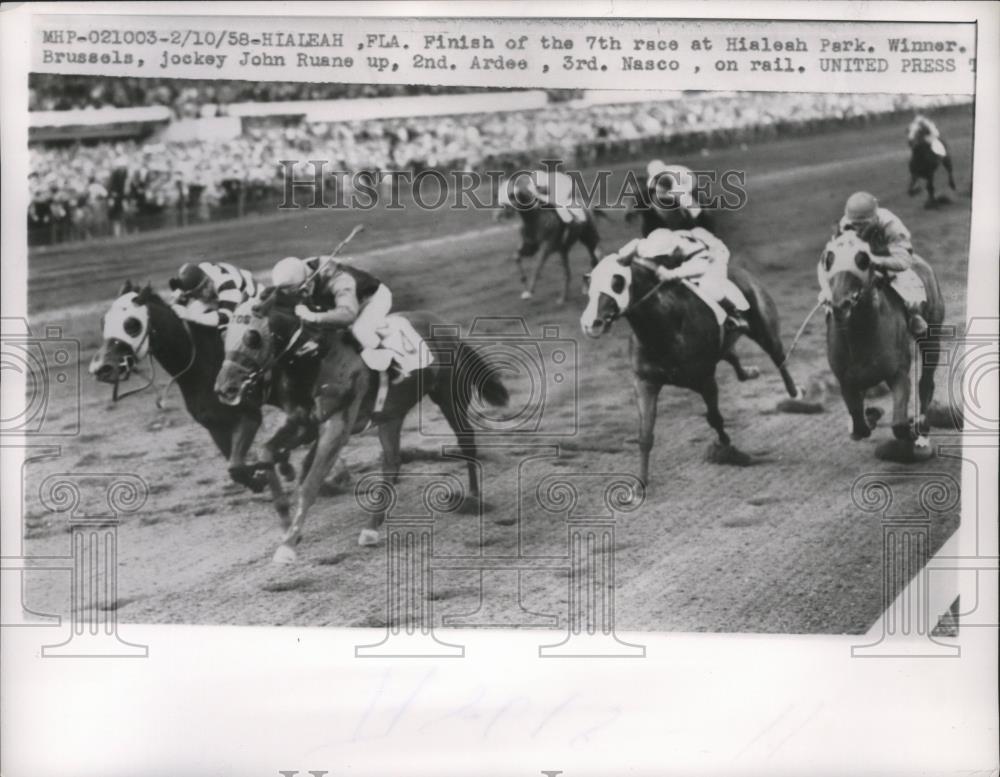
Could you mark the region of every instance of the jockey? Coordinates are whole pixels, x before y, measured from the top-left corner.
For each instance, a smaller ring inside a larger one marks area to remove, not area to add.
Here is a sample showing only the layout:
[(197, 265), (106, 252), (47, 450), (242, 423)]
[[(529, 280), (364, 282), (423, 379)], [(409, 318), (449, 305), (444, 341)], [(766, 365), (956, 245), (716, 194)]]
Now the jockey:
[(260, 287), (249, 272), (224, 262), (215, 263), (205, 262), (197, 263), (189, 262), (181, 266), (177, 277), (171, 279), (169, 283), (173, 296), (171, 307), (177, 315), (183, 319), (206, 326), (214, 326), (221, 330), (226, 329), (233, 311), (244, 301), (257, 296)]
[(908, 131), (908, 142), (912, 149), (921, 136), (926, 136), (931, 147), (935, 154), (942, 157), (947, 156), (947, 150), (941, 138), (940, 132), (932, 120), (921, 114), (917, 114), (909, 126)]
[(701, 226), (690, 230), (656, 229), (645, 238), (632, 240), (616, 253), (618, 258), (628, 260), (634, 257), (657, 262), (656, 273), (659, 281), (688, 280), (714, 300), (727, 314), (726, 327), (731, 330), (750, 331), (745, 315), (751, 307), (740, 289), (729, 279), (727, 274), (730, 252), (723, 242)]
[(668, 165), (657, 159), (648, 163), (646, 169), (647, 185), (651, 201), (657, 207), (667, 207), (673, 202), (694, 222), (702, 211), (694, 196), (695, 179), (691, 169), (681, 165)]
[[(913, 251), (910, 233), (898, 217), (887, 209), (879, 207), (876, 198), (867, 192), (856, 192), (849, 197), (846, 203), (844, 215), (838, 225), (837, 236), (848, 230), (853, 230), (872, 247), (872, 265), (890, 274), (891, 284), (905, 304), (909, 320), (909, 330), (914, 337), (924, 336), (928, 325), (922, 315), (923, 306), (927, 299), (926, 290), (920, 277), (913, 269)], [(829, 283), (821, 263), (818, 273), (821, 291), (819, 299), (829, 307), (831, 296)]]
[(555, 170), (535, 170), (527, 177), (521, 176), (517, 178), (516, 182), (537, 198), (541, 204), (551, 206), (565, 223), (571, 223), (575, 220), (584, 220), (585, 216), (575, 199), (575, 186), (572, 178), (565, 173)]
[(370, 273), (324, 256), (317, 256), (304, 260), (294, 257), (287, 257), (279, 261), (272, 270), (272, 281), (274, 286), (280, 289), (299, 291), (305, 301), (295, 306), (294, 312), (302, 321), (335, 328), (349, 328), (361, 348), (361, 356), (370, 368), (383, 372), (389, 368), (393, 358), (391, 351), (380, 349), (381, 339), (377, 331), (383, 325), (392, 305), (392, 296), (388, 287)]

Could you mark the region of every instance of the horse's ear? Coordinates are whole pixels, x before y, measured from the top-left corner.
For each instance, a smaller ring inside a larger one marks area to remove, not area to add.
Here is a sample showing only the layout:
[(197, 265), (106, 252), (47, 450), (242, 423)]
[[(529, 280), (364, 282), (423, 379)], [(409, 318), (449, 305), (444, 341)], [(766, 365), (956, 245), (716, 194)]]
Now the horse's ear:
[(854, 258), (857, 268), (862, 271), (867, 271), (871, 262), (871, 256), (865, 251), (858, 251)]
[(137, 290), (137, 288), (130, 279), (126, 279), (123, 283), (119, 290), (118, 297)]

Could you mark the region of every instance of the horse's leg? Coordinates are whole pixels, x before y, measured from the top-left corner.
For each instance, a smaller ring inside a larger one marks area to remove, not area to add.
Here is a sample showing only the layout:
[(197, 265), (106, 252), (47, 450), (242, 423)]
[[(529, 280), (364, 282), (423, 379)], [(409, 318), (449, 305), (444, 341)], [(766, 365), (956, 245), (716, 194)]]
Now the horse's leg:
[(908, 371), (902, 371), (887, 381), (889, 385), (893, 401), (893, 410), (892, 431), (895, 438), (902, 441), (913, 441), (913, 431), (909, 414), (910, 386), (910, 377)]
[(559, 255), (564, 274), (564, 285), (563, 290), (557, 299), (557, 305), (564, 305), (568, 299), (571, 281), (571, 270), (567, 247), (564, 246), (559, 249)]
[(718, 387), (714, 376), (710, 376), (699, 392), (704, 400), (707, 410), (706, 418), (709, 424), (717, 433), (719, 443), (726, 447), (730, 446), (731, 440), (724, 428), (724, 420), (718, 407)]
[(927, 199), (925, 203), (925, 208), (934, 208), (937, 203), (933, 180), (934, 178), (934, 173), (932, 172), (926, 177), (927, 189)]
[[(400, 440), (404, 416), (390, 419), (379, 425), (378, 430), (382, 451), (383, 473), (390, 484), (395, 485), (398, 481), (399, 472), (401, 467)], [(357, 544), (364, 546), (372, 546), (377, 544), (379, 540), (379, 529), (386, 517), (384, 512), (371, 515), (367, 525), (361, 532)]]
[(318, 438), (314, 448), (313, 460), (300, 485), (293, 518), (283, 537), (281, 545), (276, 549), (273, 558), (274, 563), (293, 563), (297, 557), (295, 547), (301, 539), (305, 519), (318, 494), (324, 478), (330, 467), (349, 437), (358, 409), (354, 406), (347, 410), (336, 413), (321, 424)]
[(942, 163), (947, 173), (949, 186), (952, 191), (956, 191), (956, 187), (953, 175), (953, 164), (950, 156), (945, 156), (942, 161)]
[(657, 410), (658, 396), (662, 386), (635, 376), (634, 387), (639, 415), (638, 442), (640, 454), (640, 479), (645, 487), (649, 487), (649, 461), (654, 439), (654, 433)]
[(723, 354), (722, 358), (733, 367), (737, 376), (738, 380), (742, 382), (755, 379), (760, 375), (759, 369), (753, 366), (746, 368), (742, 365), (737, 355), (730, 350)]
[(918, 384), (919, 410), (919, 417), (917, 421), (917, 434), (922, 435), (929, 433), (930, 427), (926, 420), (926, 413), (932, 402), (935, 391), (935, 373), (939, 351), (937, 343), (932, 338), (919, 341), (918, 345), (921, 355), (921, 372)]
[(541, 250), (532, 272), (531, 277), (526, 288), (521, 295), (521, 299), (529, 299), (533, 297), (535, 288), (540, 276), (542, 270), (550, 254), (554, 250), (551, 241), (546, 241)]
[(256, 477), (255, 469), (246, 465), (246, 458), (260, 425), (260, 419), (249, 415), (242, 415), (232, 429), (230, 440), (230, 449), (228, 469), (231, 479), (245, 486), (255, 493), (261, 493), (266, 484)]
[(470, 497), (477, 500), (480, 495), (480, 488), (478, 478), (477, 451), (474, 435), (469, 431), (470, 427), (468, 415), (468, 402), (459, 398), (461, 392), (455, 392), (449, 384), (440, 389), (436, 389), (429, 393), (431, 400), (438, 406), (456, 437), (461, 452), (467, 463)]
[(842, 380), (840, 386), (842, 396), (849, 413), (852, 424), (850, 435), (853, 440), (860, 440), (871, 436), (872, 428), (866, 417), (864, 403), (864, 390), (848, 385)]
[(773, 305), (761, 305), (757, 295), (750, 295), (751, 311), (749, 318), (750, 328), (749, 337), (760, 346), (769, 357), (777, 368), (782, 379), (787, 395), (793, 399), (803, 399), (804, 393), (796, 384), (785, 364), (786, 354), (780, 334), (779, 323), (776, 310)]

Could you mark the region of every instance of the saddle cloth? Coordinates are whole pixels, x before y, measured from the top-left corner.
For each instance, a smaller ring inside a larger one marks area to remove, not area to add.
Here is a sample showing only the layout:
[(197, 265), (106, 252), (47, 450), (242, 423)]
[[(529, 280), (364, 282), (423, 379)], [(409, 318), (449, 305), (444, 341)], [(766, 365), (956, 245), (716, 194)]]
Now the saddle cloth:
[(934, 153), (941, 157), (947, 156), (947, 150), (940, 138), (935, 137), (931, 139), (931, 148)]
[(391, 314), (374, 330), (380, 339), (379, 349), (388, 351), (404, 373), (408, 373), (428, 366), (434, 362), (433, 357), (423, 338), (406, 318), (398, 314)]

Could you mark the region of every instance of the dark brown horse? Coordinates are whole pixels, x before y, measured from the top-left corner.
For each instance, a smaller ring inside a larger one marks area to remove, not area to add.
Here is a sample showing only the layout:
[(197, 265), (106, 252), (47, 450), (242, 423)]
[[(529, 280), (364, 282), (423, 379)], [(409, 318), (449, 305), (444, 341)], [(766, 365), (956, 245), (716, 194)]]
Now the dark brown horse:
[[(233, 406), (220, 402), (213, 389), (216, 375), (223, 362), (223, 341), (216, 328), (185, 322), (147, 285), (141, 288), (127, 281), (102, 319), (102, 344), (90, 362), (89, 371), (98, 381), (114, 385), (117, 399), (119, 386), (128, 381), (147, 357), (154, 359), (170, 374), (180, 389), (186, 408), (195, 421), (206, 428), (220, 452), (229, 460), (228, 473), (233, 480), (257, 492), (269, 484), (273, 493), (281, 492), (280, 483), (269, 469), (263, 472), (245, 462), (261, 419), (261, 400)], [(151, 381), (138, 389), (153, 387)]]
[[(516, 262), (524, 290), (521, 295), (522, 299), (531, 299), (543, 268), (551, 253), (558, 253), (564, 273), (564, 286), (557, 299), (557, 304), (563, 305), (569, 297), (572, 274), (569, 261), (569, 251), (578, 241), (587, 249), (592, 269), (601, 258), (600, 239), (595, 220), (597, 214), (607, 218), (603, 211), (587, 208), (585, 221), (563, 222), (553, 206), (541, 203), (525, 188), (513, 188), (508, 200), (496, 214), (496, 218), (512, 217), (515, 213), (521, 217), (521, 245), (510, 257)], [(537, 254), (538, 258), (529, 277), (525, 270), (523, 261)]]
[(892, 434), (903, 445), (890, 445), (879, 451), (879, 455), (906, 460), (927, 457), (932, 452), (922, 435), (927, 431), (925, 414), (933, 399), (936, 355), (941, 350), (935, 336), (944, 318), (944, 302), (934, 273), (925, 261), (914, 255), (914, 270), (923, 282), (927, 295), (924, 316), (929, 326), (929, 334), (917, 342), (920, 352), (927, 354), (918, 384), (919, 418), (912, 424), (910, 413), (910, 373), (915, 350), (903, 302), (891, 288), (890, 279), (872, 263), (870, 245), (853, 232), (846, 232), (828, 242), (823, 254), (822, 265), (829, 279), (831, 292), (831, 311), (827, 318), (827, 350), (830, 367), (839, 381), (841, 392), (851, 418), (851, 438), (857, 440), (870, 437), (874, 424), (870, 413), (866, 414), (864, 403), (865, 391), (884, 382), (888, 384), (893, 398)]
[[(384, 469), (393, 483), (401, 465), (400, 436), (406, 415), (426, 395), (440, 408), (457, 439), (462, 457), (467, 463), (470, 497), (476, 499), (480, 494), (474, 424), (469, 410), (475, 396), (493, 406), (505, 406), (510, 398), (496, 370), (431, 312), (402, 313), (424, 341), (433, 361), (389, 387), (383, 408), (375, 414), (380, 375), (365, 364), (348, 329), (321, 332), (316, 356), (298, 355), (303, 338), (298, 319), (281, 306), (246, 303), (236, 310), (226, 338), (226, 358), (215, 384), (216, 392), (226, 403), (246, 403), (245, 392), (256, 387), (258, 377), (270, 372), (271, 379), (297, 388), (286, 395), (286, 423), (264, 446), (276, 462), (295, 446), (312, 443), (302, 469), (293, 517), (279, 513), (284, 534), (273, 559), (277, 563), (293, 563), (307, 514), (317, 497), (322, 480), (350, 437), (373, 424), (377, 427), (382, 448)], [(373, 515), (358, 539), (361, 545), (375, 544), (384, 515)]]
[(951, 156), (944, 141), (940, 141), (946, 152), (943, 156), (935, 151), (927, 127), (921, 127), (917, 135), (911, 143), (911, 154), (909, 162), (910, 181), (908, 188), (908, 194), (913, 197), (919, 191), (921, 179), (925, 182), (927, 194), (925, 208), (935, 208), (939, 201), (935, 194), (934, 182), (935, 174), (939, 166), (943, 166), (947, 173), (949, 186), (952, 191), (956, 190), (953, 174), (953, 166)]
[[(674, 385), (693, 390), (701, 395), (707, 408), (707, 420), (718, 435), (718, 443), (710, 450), (710, 460), (720, 463), (749, 464), (749, 458), (732, 446), (719, 410), (716, 366), (722, 359), (732, 365), (741, 381), (757, 377), (756, 369), (743, 367), (732, 350), (736, 334), (724, 335), (715, 314), (685, 282), (658, 283), (653, 263), (637, 259), (626, 265), (613, 255), (602, 260), (591, 274), (588, 304), (581, 317), (582, 330), (590, 337), (600, 337), (621, 316), (631, 325), (630, 352), (639, 417), (640, 478), (649, 485), (649, 458), (653, 443), (658, 397), (663, 385)], [(776, 306), (762, 285), (745, 270), (729, 267), (729, 277), (744, 294), (752, 307), (746, 317), (750, 328), (748, 335), (767, 353), (778, 368), (789, 396), (796, 400), (803, 396), (784, 364), (785, 356)]]
[(713, 234), (718, 235), (715, 216), (707, 209), (701, 208), (696, 216), (692, 217), (689, 211), (683, 208), (676, 202), (668, 198), (662, 203), (654, 203), (648, 185), (648, 177), (638, 175), (639, 186), (636, 191), (636, 202), (627, 209), (625, 219), (628, 224), (639, 218), (640, 232), (642, 237), (646, 237), (657, 229), (664, 228), (673, 230), (690, 229), (697, 227), (705, 228)]

